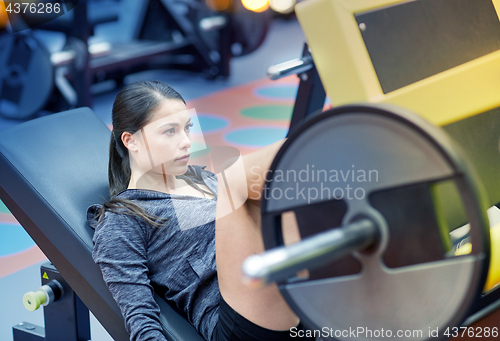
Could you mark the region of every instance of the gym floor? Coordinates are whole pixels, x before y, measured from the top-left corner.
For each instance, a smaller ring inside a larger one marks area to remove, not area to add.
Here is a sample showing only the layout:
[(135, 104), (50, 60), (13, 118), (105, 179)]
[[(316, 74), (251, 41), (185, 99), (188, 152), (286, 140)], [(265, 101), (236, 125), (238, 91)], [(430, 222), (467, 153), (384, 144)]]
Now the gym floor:
[[(188, 107), (196, 109), (204, 139), (211, 144), (220, 145), (229, 145), (237, 147), (243, 155), (284, 137), (287, 131), (299, 80), (294, 75), (274, 82), (266, 79), (266, 70), (271, 65), (300, 56), (305, 39), (300, 27), (295, 18), (286, 19), (274, 18), (266, 39), (259, 49), (249, 55), (233, 59), (231, 63), (231, 75), (228, 79), (206, 80), (202, 75), (185, 71), (171, 70), (153, 70), (131, 75), (125, 78), (125, 83), (143, 79), (156, 79), (168, 83), (181, 93), (188, 103)], [(23, 306), (22, 297), (26, 292), (34, 290), (40, 286), (40, 265), (48, 260), (4, 205), (0, 201), (0, 287), (2, 302), (0, 309), (0, 340), (5, 341), (13, 340), (12, 326), (24, 321), (43, 326), (43, 311), (28, 312)], [(134, 0), (121, 0), (120, 21), (101, 25), (96, 31), (95, 40), (123, 40), (134, 21)], [(93, 110), (108, 126), (111, 122), (111, 110), (113, 101), (119, 89), (103, 91), (104, 85), (98, 85), (93, 88)], [(91, 316), (92, 341), (112, 340), (111, 338), (95, 318)], [(64, 37), (46, 33), (40, 36), (46, 45), (53, 51), (64, 42)], [(21, 123), (20, 121), (0, 119), (0, 135), (2, 130)]]

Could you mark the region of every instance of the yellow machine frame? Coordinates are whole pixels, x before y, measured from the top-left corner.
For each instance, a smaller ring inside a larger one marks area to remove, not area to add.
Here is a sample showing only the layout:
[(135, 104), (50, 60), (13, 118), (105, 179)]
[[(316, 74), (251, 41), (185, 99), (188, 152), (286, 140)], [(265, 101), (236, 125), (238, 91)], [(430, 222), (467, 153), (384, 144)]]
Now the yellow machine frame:
[[(357, 23), (354, 14), (400, 3), (408, 2), (408, 0), (308, 0), (298, 4), (295, 10), (311, 51), (317, 69), (326, 91), (330, 96), (334, 106), (363, 101), (389, 103), (410, 109), (434, 124), (441, 126), (493, 109), (500, 106), (500, 51), (494, 52), (386, 94), (383, 92)], [(497, 14), (500, 13), (500, 0), (493, 0)]]

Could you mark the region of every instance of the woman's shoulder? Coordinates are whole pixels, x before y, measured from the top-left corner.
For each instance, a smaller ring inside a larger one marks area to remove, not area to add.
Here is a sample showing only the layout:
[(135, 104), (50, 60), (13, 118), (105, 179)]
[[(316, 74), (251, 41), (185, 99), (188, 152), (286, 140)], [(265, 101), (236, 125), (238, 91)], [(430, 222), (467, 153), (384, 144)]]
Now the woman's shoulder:
[(101, 213), (103, 208), (103, 205), (99, 204), (93, 204), (87, 208), (87, 216), (86, 214), (87, 225), (92, 228), (95, 229), (99, 223), (103, 220), (104, 216), (101, 217)]
[(107, 210), (101, 215), (103, 205), (99, 204), (95, 204), (88, 207), (87, 212), (87, 225), (95, 230), (106, 229), (111, 229), (118, 228), (122, 230), (128, 226), (133, 226), (137, 227), (142, 225), (138, 219), (131, 215), (126, 213), (124, 208), (122, 213), (119, 208), (112, 210)]

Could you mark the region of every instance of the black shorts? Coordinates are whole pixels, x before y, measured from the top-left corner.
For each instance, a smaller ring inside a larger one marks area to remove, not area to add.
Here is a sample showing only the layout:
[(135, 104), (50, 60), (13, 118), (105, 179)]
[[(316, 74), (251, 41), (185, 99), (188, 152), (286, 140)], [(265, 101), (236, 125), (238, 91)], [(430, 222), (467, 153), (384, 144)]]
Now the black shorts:
[[(297, 340), (297, 337), (292, 337), (293, 334), (289, 331), (276, 331), (264, 328), (253, 323), (242, 316), (234, 310), (221, 298), (219, 308), (219, 319), (212, 335), (211, 341), (282, 341)], [(313, 341), (315, 338), (298, 338), (302, 341)], [(305, 328), (300, 323), (296, 330), (301, 330)]]

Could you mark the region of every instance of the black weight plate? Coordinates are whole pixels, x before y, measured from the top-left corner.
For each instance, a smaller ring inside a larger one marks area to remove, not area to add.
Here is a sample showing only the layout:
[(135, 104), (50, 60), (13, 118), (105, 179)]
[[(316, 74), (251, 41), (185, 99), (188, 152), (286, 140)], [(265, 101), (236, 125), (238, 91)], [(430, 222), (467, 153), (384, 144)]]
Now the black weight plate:
[(45, 106), (52, 92), (54, 77), (54, 69), (50, 60), (50, 55), (43, 45), (32, 36), (20, 33), (12, 34), (4, 32), (0, 34), (0, 74), (0, 115), (10, 119), (27, 119), (32, 117)]
[[(444, 131), (406, 110), (384, 105), (352, 105), (333, 109), (310, 118), (294, 131), (278, 153), (268, 173), (268, 185), (264, 190), (261, 210), (264, 242), (267, 250), (283, 244), (280, 219), (284, 212), (295, 211), (302, 238), (310, 234), (311, 226), (315, 234), (346, 224), (359, 216), (368, 216), (379, 226), (381, 237), (376, 249), (371, 253), (356, 252), (336, 262), (314, 270), (314, 275), (298, 282), (296, 278), (279, 284), (281, 292), (295, 312), (312, 329), (333, 331), (321, 335), (328, 339), (349, 339), (353, 335), (344, 331), (365, 329), (379, 332), (374, 335), (356, 334), (357, 339), (376, 339), (381, 337), (381, 329), (395, 333), (385, 337), (395, 337), (398, 330), (419, 332), (413, 339), (437, 339), (428, 332), (437, 328), (442, 338), (447, 326), (456, 326), (464, 320), (471, 306), (480, 296), (486, 277), (489, 260), (489, 237), (484, 194), (472, 168), (461, 155), (457, 146)], [(448, 227), (441, 219), (439, 189), (443, 183), (453, 184), (462, 204), (457, 210), (465, 210), (470, 223), (471, 253), (456, 257), (451, 248)], [(331, 206), (337, 202), (344, 202), (347, 208)], [(325, 214), (317, 212), (318, 205), (324, 205)], [(331, 271), (334, 266), (342, 271)], [(342, 221), (340, 225), (335, 210)]]
[(218, 29), (211, 30), (205, 31), (200, 27), (200, 23), (202, 19), (216, 17), (225, 16), (225, 13), (219, 13), (211, 9), (207, 6), (203, 0), (199, 1), (185, 1), (189, 8), (187, 16), (192, 23), (194, 28), (209, 49), (215, 51), (219, 51), (220, 41), (220, 33)]
[(250, 11), (243, 7), (240, 1), (233, 3), (233, 9), (226, 12), (227, 13), (213, 11), (202, 1), (199, 2), (187, 2), (190, 6), (190, 13), (189, 18), (195, 25), (199, 34), (207, 45), (212, 50), (219, 51), (220, 41), (220, 34), (218, 30), (209, 31), (205, 32), (200, 29), (198, 24), (203, 18), (218, 16), (226, 16), (229, 22), (229, 27), (224, 29), (231, 29), (229, 36), (231, 37), (230, 45), (239, 45), (232, 48), (233, 56), (242, 56), (250, 53), (254, 51), (263, 43), (268, 31), (272, 17), (271, 11), (257, 12)]
[(242, 56), (250, 53), (256, 50), (263, 42), (268, 32), (273, 13), (269, 10), (262, 12), (255, 12), (248, 10), (242, 6), (241, 1), (238, 1), (237, 10), (232, 15), (231, 25), (232, 29), (232, 44), (239, 44), (241, 48), (241, 52), (235, 56)]

